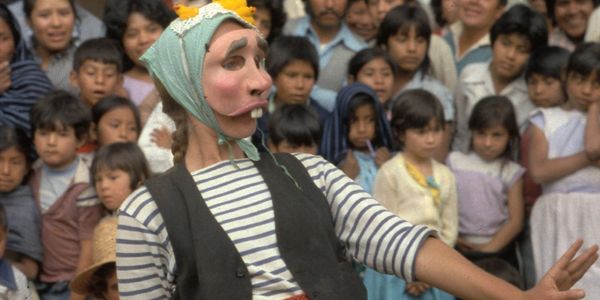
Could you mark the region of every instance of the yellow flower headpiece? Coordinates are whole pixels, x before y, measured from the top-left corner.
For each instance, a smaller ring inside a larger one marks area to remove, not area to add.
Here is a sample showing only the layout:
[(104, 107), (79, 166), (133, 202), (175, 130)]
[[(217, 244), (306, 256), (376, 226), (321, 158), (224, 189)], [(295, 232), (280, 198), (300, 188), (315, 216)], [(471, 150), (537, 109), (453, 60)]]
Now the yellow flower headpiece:
[[(252, 25), (255, 25), (254, 15), (256, 8), (247, 6), (246, 0), (216, 0), (212, 3), (217, 3), (223, 7), (224, 9), (229, 10), (237, 14), (241, 18)], [(179, 4), (175, 4), (174, 7), (176, 13), (181, 20), (186, 20), (195, 17), (199, 12), (199, 7), (190, 7)]]

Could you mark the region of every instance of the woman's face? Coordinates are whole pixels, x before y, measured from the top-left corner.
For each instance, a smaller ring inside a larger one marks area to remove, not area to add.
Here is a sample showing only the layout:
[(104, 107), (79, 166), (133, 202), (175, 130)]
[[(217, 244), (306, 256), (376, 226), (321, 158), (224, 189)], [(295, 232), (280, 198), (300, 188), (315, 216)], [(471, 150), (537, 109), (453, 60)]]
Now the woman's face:
[(34, 5), (28, 21), (39, 47), (43, 48), (49, 52), (58, 52), (68, 48), (72, 38), (72, 34), (75, 21), (75, 15), (72, 6), (68, 0), (37, 0)]
[(424, 37), (417, 35), (416, 29), (413, 25), (407, 32), (398, 31), (395, 35), (389, 37), (387, 45), (388, 51), (397, 64), (400, 71), (412, 74), (417, 71), (423, 62), (427, 53), (428, 44), (428, 40)]
[(139, 59), (145, 52), (160, 36), (164, 29), (159, 23), (150, 20), (140, 13), (134, 12), (129, 15), (127, 25), (122, 40), (124, 51), (131, 61), (133, 61), (136, 66), (143, 66)]
[(267, 97), (271, 87), (272, 81), (265, 69), (264, 64), (267, 48), (267, 43), (256, 30), (248, 29), (242, 27), (236, 23), (230, 22), (224, 22), (215, 32), (209, 44), (205, 57), (202, 78), (202, 85), (207, 103), (213, 109), (218, 125), (225, 134), (234, 138), (244, 138), (250, 136), (256, 128), (256, 119), (267, 104)]
[(0, 20), (0, 62), (9, 61), (14, 53), (15, 46), (14, 41), (14, 37), (7, 22), (1, 19)]

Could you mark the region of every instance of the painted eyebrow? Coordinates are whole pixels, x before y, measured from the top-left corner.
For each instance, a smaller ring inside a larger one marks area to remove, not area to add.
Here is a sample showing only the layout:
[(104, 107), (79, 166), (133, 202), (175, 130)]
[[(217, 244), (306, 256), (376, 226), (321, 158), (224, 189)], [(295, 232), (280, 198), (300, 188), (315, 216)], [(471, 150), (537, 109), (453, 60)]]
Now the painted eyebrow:
[(241, 49), (242, 49), (248, 45), (248, 41), (246, 37), (243, 37), (239, 39), (232, 42), (229, 47), (225, 56), (227, 57), (231, 55), (232, 53)]

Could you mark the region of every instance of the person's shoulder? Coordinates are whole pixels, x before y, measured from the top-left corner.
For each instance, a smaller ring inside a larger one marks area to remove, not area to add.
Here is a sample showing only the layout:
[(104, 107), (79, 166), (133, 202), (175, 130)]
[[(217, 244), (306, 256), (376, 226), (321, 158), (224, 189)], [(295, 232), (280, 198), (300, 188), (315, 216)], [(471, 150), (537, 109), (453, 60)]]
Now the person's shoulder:
[(155, 213), (159, 209), (153, 199), (151, 194), (145, 185), (143, 185), (137, 189), (129, 195), (126, 199), (121, 205), (119, 209), (119, 215), (124, 214), (137, 219), (141, 221), (145, 221), (149, 216)]
[(472, 63), (465, 66), (460, 76), (462, 81), (466, 83), (473, 83), (482, 82), (484, 77), (483, 74), (489, 72), (488, 67), (490, 62), (480, 62), (478, 63)]

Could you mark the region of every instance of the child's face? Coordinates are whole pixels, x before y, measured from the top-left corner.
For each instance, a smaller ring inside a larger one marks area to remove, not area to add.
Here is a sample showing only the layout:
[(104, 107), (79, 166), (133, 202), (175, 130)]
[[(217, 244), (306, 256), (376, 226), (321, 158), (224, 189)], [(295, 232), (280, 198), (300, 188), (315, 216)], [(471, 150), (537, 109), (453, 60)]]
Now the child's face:
[(10, 192), (17, 188), (21, 184), (23, 179), (28, 172), (26, 156), (14, 146), (0, 152), (0, 193), (5, 193)]
[(15, 48), (13, 35), (7, 22), (0, 18), (0, 62), (10, 61), (14, 52)]
[(515, 33), (509, 34), (499, 34), (492, 46), (493, 55), (490, 67), (492, 73), (498, 78), (504, 80), (511, 81), (521, 74), (528, 59), (529, 58), (531, 46), (529, 41), (522, 35)]
[(72, 33), (75, 22), (75, 15), (71, 6), (68, 0), (36, 0), (29, 18), (28, 23), (32, 30), (39, 47), (43, 48), (50, 53), (65, 50), (69, 45), (72, 39)]
[(600, 78), (597, 72), (595, 72), (586, 77), (574, 72), (569, 72), (567, 79), (567, 93), (571, 104), (577, 109), (585, 112), (590, 104), (595, 101), (600, 101)]
[(287, 140), (285, 140), (276, 145), (272, 144), (274, 143), (269, 142), (269, 147), (272, 152), (279, 153), (306, 153), (316, 155), (317, 151), (317, 146), (316, 144), (295, 146), (290, 144)]
[(536, 107), (540, 107), (544, 108), (557, 106), (565, 102), (565, 99), (562, 87), (562, 81), (556, 78), (539, 74), (533, 73), (527, 81), (528, 91), (529, 97)]
[(346, 16), (345, 20), (347, 24), (350, 29), (364, 40), (368, 41), (375, 37), (377, 33), (377, 28), (374, 21), (371, 16), (366, 5), (365, 1), (359, 0), (353, 2), (349, 7)]
[(403, 5), (405, 1), (403, 0), (368, 0), (367, 3), (368, 9), (371, 16), (376, 23), (376, 26), (379, 27), (385, 16), (390, 10), (397, 6)]
[(100, 168), (95, 175), (95, 188), (98, 195), (104, 206), (110, 211), (114, 211), (120, 207), (120, 206), (132, 191), (130, 187), (131, 185), (131, 176), (126, 172), (119, 169), (112, 170), (105, 168)]
[(78, 70), (71, 72), (70, 77), (71, 84), (80, 89), (80, 96), (84, 102), (91, 106), (97, 103), (101, 98), (115, 94), (117, 88), (122, 85), (122, 75), (120, 74), (116, 65), (92, 60), (86, 60)]
[(400, 31), (394, 35), (389, 37), (387, 44), (388, 51), (397, 64), (401, 72), (409, 73), (412, 74), (417, 71), (423, 62), (427, 53), (428, 41), (425, 37), (419, 36), (417, 34), (416, 29), (413, 25), (408, 32), (404, 32)]
[(142, 54), (156, 41), (163, 31), (164, 29), (160, 24), (148, 19), (140, 13), (134, 11), (129, 17), (122, 41), (125, 54), (138, 66), (144, 66), (139, 60)]
[(367, 142), (375, 138), (376, 126), (376, 117), (373, 105), (365, 104), (364, 105), (358, 106), (349, 121), (349, 127), (348, 138), (351, 145), (358, 150), (368, 150)]
[(138, 130), (134, 114), (129, 107), (117, 107), (105, 113), (100, 119), (96, 127), (96, 131), (99, 145), (106, 145), (118, 142), (136, 142), (138, 137)]
[(366, 84), (376, 91), (379, 100), (383, 103), (387, 101), (392, 97), (394, 81), (394, 77), (391, 66), (382, 58), (375, 58), (364, 65), (357, 74), (356, 81)]
[(73, 127), (62, 124), (56, 124), (55, 130), (43, 129), (36, 129), (34, 135), (34, 145), (39, 156), (48, 167), (55, 169), (61, 169), (69, 165), (76, 157), (77, 153), (77, 149), (85, 143), (85, 139), (80, 140), (76, 137), (75, 132)]
[(442, 140), (443, 131), (442, 127), (438, 126), (436, 120), (432, 119), (426, 127), (422, 128), (415, 128), (407, 129), (402, 136), (404, 147), (403, 152), (408, 155), (421, 160), (432, 158), (437, 148), (439, 147)]
[(107, 287), (107, 291), (104, 292), (104, 300), (119, 300), (118, 282), (117, 280), (116, 271), (115, 271), (107, 278), (106, 279)]
[(456, 0), (442, 0), (442, 15), (443, 19), (448, 23), (446, 24), (451, 24), (455, 22), (457, 19), (457, 11)]
[(269, 36), (271, 29), (272, 21), (271, 17), (271, 13), (268, 9), (264, 8), (257, 8), (254, 14), (255, 22), (257, 27), (261, 33), (266, 40)]
[(473, 131), (472, 134), (472, 143), (473, 151), (479, 155), (483, 159), (487, 161), (491, 161), (501, 156), (505, 151), (510, 138), (509, 134), (505, 127), (500, 125), (497, 125), (492, 127)]
[(285, 66), (275, 78), (274, 83), (277, 89), (276, 96), (276, 102), (283, 104), (307, 104), (308, 99), (315, 82), (315, 73), (311, 64), (301, 60), (294, 60)]
[(586, 31), (589, 17), (594, 9), (594, 0), (558, 0), (555, 2), (554, 9), (555, 19), (558, 27), (564, 31), (569, 37), (576, 39), (581, 39)]

